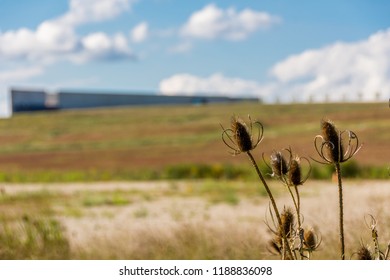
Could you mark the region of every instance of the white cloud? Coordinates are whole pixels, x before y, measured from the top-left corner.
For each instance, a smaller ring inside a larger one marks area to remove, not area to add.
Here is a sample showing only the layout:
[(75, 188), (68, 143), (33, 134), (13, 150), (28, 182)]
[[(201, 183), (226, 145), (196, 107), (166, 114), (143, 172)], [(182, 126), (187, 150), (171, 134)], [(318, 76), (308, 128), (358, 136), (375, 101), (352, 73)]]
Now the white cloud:
[(93, 33), (86, 36), (81, 40), (82, 50), (84, 50), (80, 53), (77, 53), (74, 57), (75, 61), (79, 62), (83, 62), (87, 60), (99, 60), (110, 59), (110, 60), (123, 58), (127, 57), (130, 58), (134, 58), (133, 52), (131, 50), (128, 46), (127, 38), (122, 34), (119, 33), (111, 37), (106, 34), (101, 32), (96, 32), (98, 33)]
[[(84, 37), (77, 36), (75, 28), (79, 25), (89, 22), (103, 21), (112, 18), (129, 9), (134, 0), (71, 0), (69, 10), (65, 14), (53, 19), (44, 21), (34, 30), (25, 28), (21, 28), (17, 30), (10, 30), (0, 34), (0, 60), (8, 60), (21, 59), (34, 62), (45, 63), (52, 62), (61, 59), (76, 61), (86, 61), (87, 59), (97, 59), (134, 58), (134, 54), (130, 50), (127, 40), (121, 35), (110, 36), (102, 33), (97, 37), (96, 33), (89, 34)], [(99, 40), (103, 45), (99, 47), (92, 40)]]
[(147, 22), (141, 22), (141, 23), (137, 25), (131, 30), (131, 34), (130, 34), (132, 41), (136, 43), (140, 43), (146, 40), (149, 34), (149, 27)]
[(307, 50), (299, 54), (293, 55), (275, 64), (270, 70), (271, 80), (262, 84), (249, 80), (225, 77), (221, 74), (215, 74), (205, 78), (187, 74), (177, 74), (161, 81), (159, 87), (164, 94), (182, 94), (215, 93), (232, 96), (255, 95), (268, 102), (273, 102), (277, 100), (283, 102), (298, 101), (305, 102), (310, 100), (315, 101), (357, 101), (362, 99), (366, 101), (373, 101), (378, 99), (385, 100), (389, 99), (390, 89), (390, 29), (384, 31), (380, 31), (361, 41), (348, 43), (339, 42), (317, 49)]
[(33, 47), (36, 40), (35, 35), (31, 30), (24, 28), (14, 31), (8, 31), (4, 33), (0, 33), (0, 57), (11, 58), (15, 58), (24, 57)]
[(225, 10), (218, 7), (214, 4), (209, 4), (202, 9), (193, 13), (190, 17), (185, 25), (181, 29), (181, 34), (186, 37), (191, 37), (205, 39), (212, 39), (221, 38), (234, 41), (246, 39), (251, 34), (260, 29), (268, 27), (278, 22), (280, 19), (265, 12), (256, 11), (251, 9), (245, 9), (241, 11), (238, 11), (234, 8), (229, 8)]
[(134, 0), (70, 0), (70, 6), (69, 11), (58, 19), (62, 23), (73, 26), (82, 24), (88, 22), (94, 22), (107, 20), (113, 18), (117, 16), (123, 12), (130, 9), (131, 4), (135, 2)]
[(74, 51), (77, 46), (77, 40), (76, 36), (72, 30), (64, 26), (58, 25), (52, 22), (46, 21), (39, 25), (36, 31), (34, 31), (24, 28), (14, 31), (8, 31), (4, 33), (0, 33), (0, 59), (7, 59), (5, 60), (16, 59), (40, 60), (44, 57), (47, 59), (51, 58), (54, 54), (66, 53)]
[(276, 78), (279, 87), (286, 90), (290, 87), (289, 94), (294, 95), (296, 99), (305, 99), (318, 96), (332, 100), (339, 101), (343, 99), (353, 100), (357, 100), (360, 93), (364, 100), (370, 101), (376, 99), (378, 91), (383, 94), (382, 98), (389, 94), (390, 90), (390, 29), (384, 31), (380, 31), (372, 35), (368, 39), (357, 42), (349, 43), (340, 42), (318, 49), (305, 51), (299, 54), (290, 57), (276, 64), (271, 70), (271, 75)]
[(77, 45), (77, 37), (74, 31), (71, 27), (64, 25), (60, 24), (55, 21), (45, 21), (39, 25), (35, 33), (36, 47), (38, 48), (40, 47), (42, 52), (67, 52), (71, 51), (75, 49)]
[(216, 73), (210, 76), (205, 78), (183, 73), (181, 74), (177, 74), (161, 81), (159, 87), (160, 92), (166, 95), (204, 95), (241, 96), (253, 96), (260, 97), (268, 90), (255, 82), (237, 78), (226, 77), (220, 73)]

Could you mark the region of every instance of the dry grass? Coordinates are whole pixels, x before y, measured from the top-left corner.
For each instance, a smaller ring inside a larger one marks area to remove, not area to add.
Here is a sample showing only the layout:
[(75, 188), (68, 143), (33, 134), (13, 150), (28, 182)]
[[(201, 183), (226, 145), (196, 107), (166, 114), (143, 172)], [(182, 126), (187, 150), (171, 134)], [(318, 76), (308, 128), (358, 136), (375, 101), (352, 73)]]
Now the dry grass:
[[(224, 190), (223, 185), (229, 182), (196, 181), (188, 182), (161, 182), (73, 184), (4, 185), (3, 190), (1, 208), (3, 223), (20, 223), (26, 214), (40, 220), (56, 220), (60, 223), (69, 248), (63, 256), (55, 254), (55, 258), (87, 259), (275, 259), (279, 258), (267, 252), (267, 243), (271, 236), (264, 223), (264, 218), (268, 205), (268, 198), (253, 191), (253, 183), (234, 183), (240, 186), (233, 190), (237, 200), (234, 204), (228, 199), (214, 199), (216, 187), (222, 194)], [(364, 215), (371, 214), (377, 217), (379, 236), (383, 249), (390, 237), (390, 205), (390, 189), (387, 181), (345, 181), (345, 219), (347, 259), (357, 251), (362, 240), (365, 245), (371, 242), (371, 235), (364, 222)], [(304, 226), (311, 226), (320, 232), (323, 240), (319, 250), (314, 253), (313, 259), (339, 259), (338, 236), (337, 188), (335, 183), (327, 182), (308, 181), (302, 188), (301, 193), (302, 213), (304, 213)], [(84, 202), (86, 197), (115, 197), (115, 194), (128, 199), (128, 203), (98, 203), (87, 206)], [(271, 187), (280, 206), (292, 202), (283, 188), (274, 181)], [(52, 255), (28, 255), (24, 257), (22, 252), (17, 258), (51, 258)], [(39, 207), (44, 202), (48, 210), (41, 212)], [(35, 247), (38, 252), (43, 248)], [(64, 244), (62, 238), (59, 243)]]

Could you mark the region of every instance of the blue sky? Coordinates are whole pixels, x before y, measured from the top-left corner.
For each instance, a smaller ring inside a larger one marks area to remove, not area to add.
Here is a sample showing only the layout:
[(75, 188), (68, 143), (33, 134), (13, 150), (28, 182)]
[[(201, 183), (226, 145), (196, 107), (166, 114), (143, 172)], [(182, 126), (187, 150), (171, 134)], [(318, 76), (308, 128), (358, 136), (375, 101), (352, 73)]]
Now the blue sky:
[(257, 96), (268, 102), (281, 101), (287, 102), (294, 101), (355, 100), (362, 98), (369, 101), (378, 98), (385, 100), (390, 96), (390, 1), (349, 0), (289, 1), (274, 0), (254, 1), (202, 1), (158, 0), (18, 0), (0, 0), (0, 91), (6, 91), (9, 86), (43, 87), (51, 90), (64, 89), (89, 89), (128, 91), (159, 92), (166, 94), (205, 94), (237, 96)]

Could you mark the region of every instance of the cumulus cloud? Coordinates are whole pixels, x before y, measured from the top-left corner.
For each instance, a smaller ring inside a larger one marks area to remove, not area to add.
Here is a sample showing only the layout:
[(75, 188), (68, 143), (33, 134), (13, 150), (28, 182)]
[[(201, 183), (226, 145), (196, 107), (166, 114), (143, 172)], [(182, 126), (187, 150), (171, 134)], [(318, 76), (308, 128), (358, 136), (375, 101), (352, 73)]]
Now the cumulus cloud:
[[(42, 22), (35, 30), (24, 28), (4, 32), (0, 32), (0, 59), (7, 60), (22, 59), (47, 63), (55, 61), (59, 59), (70, 59), (74, 61), (84, 61), (91, 59), (134, 58), (134, 54), (131, 52), (127, 41), (122, 34), (111, 37), (105, 34), (100, 33), (98, 34), (94, 33), (81, 37), (76, 34), (76, 27), (81, 24), (105, 20), (110, 19), (129, 9), (131, 4), (135, 1), (129, 0), (71, 0), (68, 12), (56, 18)], [(98, 39), (102, 46), (95, 46)]]
[(83, 62), (87, 60), (100, 60), (111, 59), (109, 60), (117, 59), (121, 59), (125, 57), (134, 57), (133, 53), (129, 47), (126, 37), (122, 34), (119, 33), (113, 36), (109, 36), (106, 34), (101, 32), (97, 32), (84, 37), (81, 41), (82, 48), (82, 52), (78, 54), (74, 57), (76, 61)]
[(13, 31), (13, 30), (2, 33), (0, 31), (0, 59), (19, 59), (36, 60), (44, 58), (48, 59), (53, 57), (53, 55), (67, 53), (74, 51), (77, 47), (77, 38), (73, 30), (66, 26), (55, 23), (57, 22), (45, 21), (34, 30), (23, 28)]
[[(290, 88), (290, 94), (300, 99), (317, 98), (325, 98), (336, 101), (340, 101), (343, 99), (352, 100), (356, 100), (361, 97), (365, 100), (369, 101), (379, 97), (384, 98), (390, 91), (390, 29), (384, 31), (380, 31), (372, 35), (368, 39), (357, 42), (349, 43), (338, 42), (322, 48), (313, 50), (308, 50), (296, 55), (289, 57), (273, 66), (271, 70), (271, 74), (276, 80), (280, 88)], [(377, 95), (382, 93), (382, 97)]]
[(255, 96), (260, 97), (267, 89), (256, 82), (237, 78), (226, 77), (220, 73), (216, 73), (208, 77), (200, 77), (184, 73), (180, 74), (177, 74), (161, 81), (159, 85), (159, 90), (166, 95), (174, 95), (178, 94), (183, 95), (211, 95), (234, 96), (244, 96), (251, 97)]
[(140, 43), (146, 40), (148, 36), (149, 32), (149, 27), (147, 22), (141, 22), (141, 23), (137, 25), (131, 30), (131, 34), (130, 34), (132, 41), (136, 43)]
[(131, 4), (135, 2), (134, 0), (70, 0), (69, 6), (69, 11), (62, 16), (57, 19), (60, 22), (64, 24), (73, 26), (78, 25), (89, 22), (95, 22), (107, 20), (113, 18), (117, 16), (123, 12), (130, 9)]
[(284, 102), (297, 101), (301, 102), (314, 101), (373, 101), (378, 99), (385, 100), (389, 98), (390, 88), (390, 29), (377, 32), (365, 40), (349, 43), (339, 42), (317, 49), (307, 50), (303, 52), (289, 57), (275, 64), (270, 70), (271, 79), (263, 84), (258, 83), (254, 81), (237, 78), (231, 78), (225, 77), (221, 74), (214, 74), (207, 78), (198, 77), (188, 74), (177, 74), (161, 81), (159, 87), (161, 92), (166, 94), (185, 93), (189, 94), (210, 93), (215, 93), (233, 96), (256, 95), (269, 102), (279, 101)]
[(279, 18), (264, 12), (257, 11), (250, 9), (245, 9), (241, 11), (238, 11), (234, 8), (222, 9), (214, 4), (209, 4), (202, 9), (193, 13), (181, 29), (181, 36), (205, 39), (215, 39), (220, 38), (234, 41), (246, 39), (251, 34), (260, 29), (269, 27), (281, 20)]

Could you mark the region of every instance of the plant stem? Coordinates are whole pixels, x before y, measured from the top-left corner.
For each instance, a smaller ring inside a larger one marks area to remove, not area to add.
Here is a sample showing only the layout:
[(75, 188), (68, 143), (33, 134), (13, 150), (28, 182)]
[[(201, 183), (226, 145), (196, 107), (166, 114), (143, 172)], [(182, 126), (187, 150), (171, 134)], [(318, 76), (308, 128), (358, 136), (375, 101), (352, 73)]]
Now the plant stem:
[(301, 222), (300, 211), (300, 197), (299, 193), (298, 186), (294, 185), (294, 187), (297, 199), (297, 201), (296, 203), (294, 198), (293, 198), (296, 209), (298, 225), (298, 233), (300, 242), (299, 249), (301, 258), (302, 260), (304, 256), (303, 253), (303, 247), (304, 239), (302, 226)]
[[(247, 154), (252, 164), (256, 171), (256, 172), (264, 187), (265, 188), (270, 200), (276, 216), (278, 221), (278, 225), (281, 226), (282, 224), (281, 217), (279, 212), (274, 198), (270, 189), (261, 172), (259, 169), (257, 164), (252, 154), (248, 150)], [(287, 250), (289, 254), (291, 259), (294, 259), (293, 256), (289, 243), (285, 234), (284, 231), (282, 231), (284, 247), (288, 249)]]
[[(300, 198), (298, 188), (299, 187), (295, 186), (289, 185), (287, 181), (285, 181), (285, 185), (288, 190), (293, 201), (297, 217), (298, 225), (298, 234), (300, 242), (299, 247), (299, 249), (298, 247), (300, 254), (302, 260), (303, 258), (303, 238), (301, 233), (302, 229), (301, 227), (300, 210)], [(296, 199), (291, 189), (293, 187), (294, 187), (297, 198)]]
[(343, 192), (342, 185), (341, 172), (340, 163), (336, 162), (338, 163), (335, 163), (335, 167), (337, 175), (338, 181), (339, 201), (339, 219), (340, 239), (341, 260), (345, 260), (345, 250), (344, 231), (344, 222), (343, 203)]
[[(294, 186), (294, 187), (296, 194), (297, 198), (296, 207), (297, 215), (298, 225), (299, 229), (300, 229), (302, 225), (301, 226), (300, 211), (300, 197), (298, 189), (298, 186)], [(295, 201), (294, 202), (295, 204)]]

